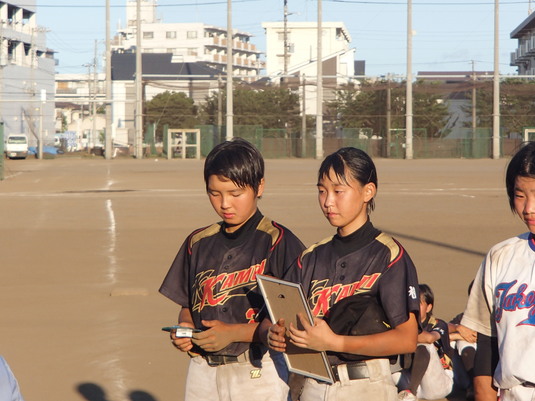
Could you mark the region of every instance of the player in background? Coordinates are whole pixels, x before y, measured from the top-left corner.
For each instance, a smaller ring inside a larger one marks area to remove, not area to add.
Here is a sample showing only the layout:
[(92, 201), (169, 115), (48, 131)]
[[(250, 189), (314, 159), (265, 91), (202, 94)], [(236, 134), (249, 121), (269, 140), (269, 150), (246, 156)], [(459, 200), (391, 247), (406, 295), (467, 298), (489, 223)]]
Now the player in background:
[(410, 401), (416, 401), (417, 397), (429, 400), (436, 400), (444, 398), (453, 391), (453, 374), (452, 355), (453, 351), (450, 346), (448, 323), (435, 317), (432, 312), (434, 305), (434, 295), (430, 287), (425, 284), (420, 284), (420, 317), (423, 330), (418, 335), (418, 346), (412, 357), (412, 363), (410, 368), (394, 373), (394, 379), (401, 390), (398, 396), (399, 400)]
[[(287, 280), (301, 283), (314, 316), (314, 324), (310, 325), (302, 316), (303, 331), (291, 326), (286, 334), (283, 320), (268, 326), (266, 341), (272, 349), (284, 352), (287, 340), (299, 347), (327, 352), (336, 380), (332, 385), (309, 378), (305, 380), (300, 401), (350, 401), (363, 400), (386, 401), (397, 400), (398, 393), (392, 378), (389, 356), (415, 352), (417, 341), (419, 314), (418, 282), (415, 268), (405, 249), (395, 240), (374, 227), (368, 217), (373, 209), (378, 182), (376, 169), (372, 160), (364, 151), (350, 147), (341, 149), (325, 158), (319, 169), (317, 185), (319, 205), (330, 224), (336, 228), (336, 234), (316, 244), (304, 251), (285, 276)], [(374, 298), (384, 311), (391, 329), (377, 334), (357, 336), (335, 334), (324, 319), (334, 305), (341, 300), (351, 296)], [(362, 356), (361, 361), (348, 361), (347, 354)]]
[(228, 401), (245, 400), (286, 401), (288, 396), (287, 369), (281, 354), (268, 350), (258, 339), (258, 314), (265, 304), (256, 281), (256, 273), (281, 277), (286, 268), (293, 262), (304, 248), (299, 239), (286, 228), (264, 216), (258, 209), (257, 203), (264, 190), (264, 161), (259, 151), (247, 141), (237, 138), (216, 146), (205, 159), (204, 178), (209, 201), (222, 221), (197, 230), (190, 234), (182, 245), (161, 286), (160, 292), (181, 306), (178, 325), (201, 329), (201, 333), (194, 333), (192, 338), (178, 338), (171, 332), (172, 343), (178, 349), (191, 357), (186, 382), (185, 401)]
[[(460, 313), (451, 320), (448, 325), (452, 347), (457, 350), (457, 354), (454, 359), (454, 381), (462, 388), (466, 389), (466, 399), (480, 401), (497, 401), (497, 396), (496, 390), (492, 385), (492, 376), (498, 360), (492, 361), (492, 344), (495, 340), (477, 333), (477, 332), (466, 327), (461, 324), (463, 313)], [(468, 296), (473, 286), (473, 280), (468, 287)]]
[(529, 142), (514, 154), (507, 167), (505, 182), (510, 207), (520, 218), (527, 227), (528, 232), (506, 240), (492, 247), (484, 259), (477, 273), (462, 321), (463, 325), (485, 336), (496, 337), (497, 348), (492, 348), (493, 354), (498, 353), (498, 360), (493, 379), (498, 389), (500, 401), (522, 401), (535, 399), (535, 371), (532, 360), (535, 353), (535, 279), (535, 142)]

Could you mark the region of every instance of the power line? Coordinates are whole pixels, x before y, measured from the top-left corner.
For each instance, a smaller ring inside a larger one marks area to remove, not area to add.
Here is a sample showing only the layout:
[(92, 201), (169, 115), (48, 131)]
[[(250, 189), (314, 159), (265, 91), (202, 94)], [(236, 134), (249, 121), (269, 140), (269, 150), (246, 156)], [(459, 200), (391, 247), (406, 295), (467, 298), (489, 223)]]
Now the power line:
[[(222, 5), (227, 4), (227, 0), (217, 0), (215, 1), (211, 1), (180, 4), (158, 4), (158, 8), (169, 7), (194, 7), (201, 6)], [(55, 5), (49, 4), (39, 4), (37, 8), (94, 8), (101, 9), (105, 8), (105, 5), (81, 4), (74, 5), (72, 4)], [(257, 2), (262, 0), (233, 0), (233, 3), (242, 3)], [(123, 4), (121, 5), (110, 5), (110, 8), (126, 8), (128, 5)], [(28, 5), (22, 5), (20, 7), (30, 6)]]
[[(355, 4), (364, 4), (391, 5), (395, 5), (406, 6), (406, 1), (401, 1), (397, 2), (391, 1), (379, 1), (347, 0), (326, 0), (324, 1), (336, 3)], [(454, 6), (492, 5), (495, 3), (491, 1), (483, 1), (481, 2), (447, 2), (441, 3), (419, 2), (414, 3), (414, 5), (432, 5), (443, 6), (456, 5)], [(502, 0), (502, 5), (515, 4), (525, 4), (527, 1), (518, 1), (514, 1), (504, 2)]]

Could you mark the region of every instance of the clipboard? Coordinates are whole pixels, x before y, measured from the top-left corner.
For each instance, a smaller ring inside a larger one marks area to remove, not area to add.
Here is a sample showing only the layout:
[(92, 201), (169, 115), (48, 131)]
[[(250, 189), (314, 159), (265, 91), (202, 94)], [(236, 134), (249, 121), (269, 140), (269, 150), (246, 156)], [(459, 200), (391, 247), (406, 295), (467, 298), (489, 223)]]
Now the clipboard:
[[(313, 317), (306, 300), (301, 285), (272, 277), (263, 275), (256, 275), (257, 281), (265, 301), (268, 312), (272, 322), (276, 322), (281, 318), (285, 319), (286, 327), (289, 328), (290, 322), (296, 327), (301, 328), (302, 326), (299, 321), (297, 314), (302, 313), (307, 316), (310, 324), (313, 324)], [(288, 367), (289, 371), (316, 379), (330, 384), (334, 383), (334, 379), (332, 370), (325, 351), (316, 351), (300, 348), (288, 342), (286, 350), (283, 354)]]

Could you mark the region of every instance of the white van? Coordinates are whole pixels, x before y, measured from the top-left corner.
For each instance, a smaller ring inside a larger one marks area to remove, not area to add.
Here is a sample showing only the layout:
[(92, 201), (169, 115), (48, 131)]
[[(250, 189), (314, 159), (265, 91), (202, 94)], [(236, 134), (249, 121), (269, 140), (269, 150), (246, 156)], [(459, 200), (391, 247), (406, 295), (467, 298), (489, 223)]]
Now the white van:
[(4, 150), (7, 157), (11, 159), (18, 158), (26, 159), (28, 152), (28, 137), (24, 134), (9, 134), (6, 139)]

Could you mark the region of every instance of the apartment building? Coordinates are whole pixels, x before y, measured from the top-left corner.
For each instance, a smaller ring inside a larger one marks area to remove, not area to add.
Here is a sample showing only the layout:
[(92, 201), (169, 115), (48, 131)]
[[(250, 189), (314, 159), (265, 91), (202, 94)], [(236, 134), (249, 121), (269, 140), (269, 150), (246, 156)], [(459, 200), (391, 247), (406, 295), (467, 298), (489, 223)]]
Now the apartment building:
[(4, 125), (4, 134), (28, 134), (30, 145), (37, 146), (37, 140), (41, 136), (45, 145), (49, 142), (53, 142), (54, 130), (54, 75), (55, 67), (54, 52), (46, 47), (46, 30), (37, 25), (37, 20), (35, 0), (20, 0), (16, 1), (0, 1), (0, 117)]
[[(266, 22), (261, 25), (265, 29), (266, 37), (266, 75), (276, 82), (285, 75), (298, 77), (303, 81), (299, 85), (304, 86), (305, 99), (300, 100), (305, 103), (306, 114), (317, 114), (316, 92), (317, 60), (317, 22), (288, 22), (285, 27), (284, 22)], [(323, 94), (324, 103), (333, 99), (336, 86), (352, 82), (355, 74), (355, 49), (350, 47), (351, 37), (343, 22), (322, 22), (322, 66), (324, 87)]]
[[(227, 63), (227, 29), (200, 23), (165, 23), (156, 18), (156, 2), (152, 0), (141, 0), (141, 26), (142, 36), (141, 41), (142, 53), (172, 53), (174, 62), (203, 62), (213, 68), (225, 71)], [(257, 76), (263, 66), (259, 58), (261, 53), (251, 41), (253, 35), (233, 29), (233, 72), (235, 76), (244, 77), (252, 77)], [(137, 38), (136, 33), (137, 12), (136, 1), (127, 1), (127, 22), (126, 27), (118, 29), (112, 43), (112, 52), (123, 53), (135, 52)]]
[[(286, 24), (286, 30), (283, 22), (267, 22), (262, 24), (266, 34), (266, 75), (272, 76), (284, 73), (285, 60), (287, 66), (288, 74), (304, 73), (310, 71), (309, 75), (315, 75), (317, 56), (317, 22), (290, 22)], [(350, 47), (351, 37), (343, 22), (322, 22), (322, 56), (324, 64), (326, 60), (336, 59), (334, 65), (329, 65), (323, 75), (327, 76), (338, 76), (345, 77), (354, 75), (354, 67), (355, 49)], [(287, 52), (284, 51), (285, 38), (287, 45)]]
[(517, 71), (519, 75), (535, 75), (535, 13), (531, 13), (517, 28), (511, 32), (510, 37), (518, 40), (517, 49), (511, 53), (511, 57), (510, 66), (517, 66)]

